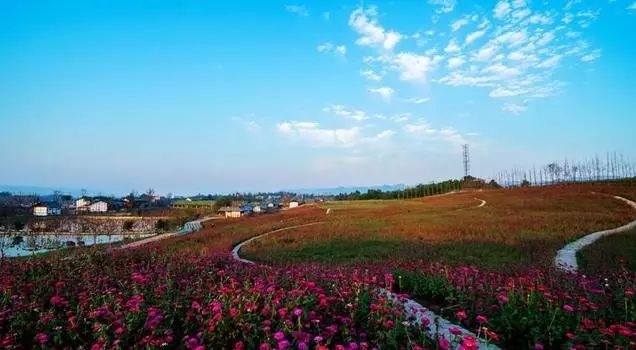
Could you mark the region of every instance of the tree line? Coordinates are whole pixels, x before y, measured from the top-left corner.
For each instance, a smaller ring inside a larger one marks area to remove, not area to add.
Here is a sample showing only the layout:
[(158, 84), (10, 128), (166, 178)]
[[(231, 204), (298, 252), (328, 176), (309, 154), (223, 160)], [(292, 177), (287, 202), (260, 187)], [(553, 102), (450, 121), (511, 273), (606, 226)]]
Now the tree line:
[(405, 188), (401, 190), (385, 191), (370, 189), (365, 193), (358, 191), (347, 193), (342, 193), (335, 196), (335, 200), (361, 200), (384, 199), (400, 199), (417, 198), (441, 194), (461, 190), (465, 181), (454, 179), (441, 182), (425, 184), (419, 184), (415, 186)]
[(597, 155), (591, 158), (581, 161), (569, 161), (567, 158), (562, 161), (555, 161), (540, 167), (533, 166), (532, 168), (524, 169), (517, 168), (501, 171), (493, 177), (496, 181), (506, 187), (527, 186), (539, 186), (563, 183), (588, 182), (593, 182), (623, 180), (636, 181), (636, 161), (628, 159), (621, 154), (613, 153), (607, 153), (604, 158)]

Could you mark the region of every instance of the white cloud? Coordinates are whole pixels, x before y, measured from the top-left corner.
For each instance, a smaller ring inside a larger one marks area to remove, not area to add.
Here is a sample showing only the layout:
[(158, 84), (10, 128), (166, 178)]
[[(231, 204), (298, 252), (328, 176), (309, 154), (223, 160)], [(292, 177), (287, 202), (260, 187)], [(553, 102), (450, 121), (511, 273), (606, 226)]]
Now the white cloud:
[(391, 139), (395, 131), (388, 129), (382, 131), (374, 135), (366, 136), (362, 133), (362, 129), (359, 127), (329, 129), (320, 127), (319, 123), (313, 122), (284, 121), (276, 125), (278, 132), (290, 138), (306, 144), (312, 147), (325, 147), (348, 148), (364, 146), (368, 146)]
[(332, 53), (337, 56), (343, 57), (346, 56), (347, 51), (346, 46), (342, 45), (335, 45), (329, 42), (325, 42), (317, 46), (317, 51), (321, 53)]
[(411, 116), (411, 113), (400, 113), (402, 114), (397, 114), (391, 117), (390, 120), (397, 123), (403, 123), (409, 120)]
[(430, 98), (419, 98), (415, 97), (413, 98), (409, 98), (404, 100), (405, 102), (415, 104), (423, 104), (430, 101)]
[(500, 19), (501, 19), (511, 11), (511, 9), (510, 4), (507, 2), (509, 1), (501, 0), (496, 5), (493, 11), (494, 17)]
[(473, 54), (473, 59), (479, 61), (488, 61), (492, 58), (494, 57), (497, 52), (497, 48), (494, 46), (490, 45), (482, 48), (480, 50)]
[(636, 11), (636, 0), (634, 3), (633, 1), (630, 5), (629, 5), (625, 8), (629, 11)]
[(527, 110), (527, 106), (513, 103), (505, 103), (501, 108), (503, 111), (511, 113), (517, 115), (522, 113), (526, 111)]
[(404, 131), (407, 133), (417, 137), (424, 137), (430, 139), (441, 140), (457, 144), (463, 144), (467, 142), (464, 136), (460, 134), (457, 130), (451, 127), (445, 127), (441, 129), (436, 129), (432, 127), (429, 123), (421, 119), (414, 123), (409, 123), (404, 126)]
[(447, 63), (448, 68), (452, 70), (457, 68), (461, 66), (461, 65), (465, 63), (465, 60), (462, 55), (457, 57), (453, 57), (449, 59), (448, 60), (448, 65)]
[(464, 26), (468, 24), (469, 22), (467, 18), (462, 18), (455, 21), (451, 24), (451, 28), (453, 32), (454, 32), (460, 29)]
[(330, 20), (331, 16), (330, 12), (323, 12), (322, 15), (323, 19), (328, 20), (326, 21)]
[(408, 124), (404, 126), (404, 131), (410, 134), (418, 135), (422, 136), (423, 135), (431, 135), (436, 134), (437, 130), (432, 128), (427, 122), (423, 121), (419, 121), (419, 122), (411, 124)]
[(319, 147), (351, 147), (355, 146), (361, 142), (362, 138), (361, 132), (359, 127), (354, 127), (346, 129), (326, 129), (320, 128), (318, 123), (312, 122), (302, 122), (292, 121), (288, 122), (277, 123), (277, 128), (279, 132), (290, 136), (298, 137), (301, 141), (308, 142), (310, 146)]
[(596, 49), (588, 54), (584, 55), (581, 57), (581, 61), (586, 62), (590, 62), (600, 58), (601, 54), (601, 50), (600, 49)]
[(363, 46), (371, 46), (380, 47), (391, 51), (403, 37), (400, 33), (393, 31), (388, 31), (378, 24), (377, 19), (377, 11), (375, 7), (372, 7), (367, 9), (359, 8), (353, 11), (349, 18), (349, 24), (360, 36), (356, 41), (357, 44)]
[(382, 80), (382, 76), (370, 69), (366, 70), (364, 70), (360, 71), (360, 74), (364, 77), (370, 80), (375, 81), (380, 81)]
[(358, 121), (363, 121), (371, 118), (364, 112), (365, 111), (348, 109), (348, 108), (342, 105), (333, 105), (323, 108), (324, 112), (330, 113), (350, 119)]
[(479, 30), (481, 31), (476, 31), (471, 33), (466, 36), (465, 40), (465, 44), (468, 45), (469, 45), (475, 41), (480, 38), (485, 34), (485, 30)]
[(301, 5), (285, 5), (285, 10), (288, 12), (304, 17), (309, 16), (309, 12), (307, 8), (305, 6)]
[(436, 13), (440, 14), (444, 13), (448, 13), (453, 11), (456, 5), (456, 0), (429, 0), (428, 2), (430, 5), (437, 6)]
[(400, 72), (399, 79), (407, 81), (423, 81), (426, 79), (426, 75), (432, 68), (434, 64), (434, 60), (426, 56), (414, 54), (415, 53), (404, 52), (396, 55), (393, 61), (395, 70), (396, 69)]
[(374, 94), (378, 94), (379, 95), (384, 99), (388, 100), (389, 99), (395, 94), (395, 90), (393, 88), (384, 86), (385, 87), (373, 88), (369, 88), (368, 91)]
[(552, 68), (556, 66), (558, 64), (562, 57), (561, 55), (555, 55), (548, 58), (539, 64), (538, 63), (537, 67), (542, 68)]
[(448, 44), (444, 50), (445, 52), (450, 53), (456, 53), (460, 51), (461, 51), (461, 49), (457, 44), (455, 40), (456, 39), (451, 39)]

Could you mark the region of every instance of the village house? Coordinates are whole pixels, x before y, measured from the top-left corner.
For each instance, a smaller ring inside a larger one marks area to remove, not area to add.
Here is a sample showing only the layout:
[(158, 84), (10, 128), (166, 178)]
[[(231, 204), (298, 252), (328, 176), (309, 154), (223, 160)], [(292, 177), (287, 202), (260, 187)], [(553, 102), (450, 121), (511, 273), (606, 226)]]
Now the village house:
[(295, 208), (297, 208), (299, 206), (299, 202), (297, 201), (290, 201), (289, 203), (289, 207), (290, 209)]
[(93, 213), (97, 212), (100, 213), (107, 212), (108, 210), (108, 205), (106, 202), (102, 201), (98, 201), (93, 203), (89, 205), (89, 211)]
[(242, 212), (240, 207), (229, 207), (225, 206), (227, 207), (221, 207), (218, 212), (224, 213), (225, 218), (239, 218), (242, 216)]
[(33, 207), (33, 215), (36, 216), (42, 217), (47, 216), (48, 211), (47, 210), (47, 206), (40, 204), (38, 204)]
[(80, 212), (87, 211), (90, 209), (90, 203), (87, 199), (83, 198), (81, 198), (75, 201), (75, 208), (76, 212)]
[(47, 214), (50, 216), (55, 216), (60, 215), (62, 214), (62, 210), (60, 206), (55, 204), (50, 204), (52, 205), (48, 205), (47, 210)]

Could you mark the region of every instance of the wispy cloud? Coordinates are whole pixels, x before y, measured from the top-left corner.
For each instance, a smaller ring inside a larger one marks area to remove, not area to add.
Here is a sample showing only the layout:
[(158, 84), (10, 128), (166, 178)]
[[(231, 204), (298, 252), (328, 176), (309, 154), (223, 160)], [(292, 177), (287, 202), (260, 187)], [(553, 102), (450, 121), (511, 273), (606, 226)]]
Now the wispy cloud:
[(409, 98), (404, 100), (405, 102), (415, 104), (422, 104), (426, 103), (430, 101), (430, 98), (414, 97), (413, 98)]
[(249, 132), (256, 133), (260, 132), (262, 129), (259, 123), (251, 118), (254, 116), (247, 117), (249, 118), (235, 116), (230, 119), (242, 126), (245, 130)]
[(456, 0), (429, 0), (429, 4), (434, 6), (436, 7), (436, 11), (438, 14), (449, 13), (453, 11), (456, 5)]
[(508, 112), (515, 115), (518, 115), (525, 112), (527, 110), (527, 106), (508, 102), (509, 103), (504, 103), (501, 108), (503, 111)]
[(299, 16), (305, 17), (309, 16), (309, 10), (303, 5), (285, 5), (285, 10), (288, 12), (295, 14)]
[(384, 87), (373, 88), (369, 88), (368, 91), (374, 94), (376, 94), (382, 97), (383, 99), (388, 100), (395, 94), (395, 90), (391, 87), (383, 86)]
[(330, 42), (325, 42), (317, 46), (317, 51), (321, 53), (330, 53), (340, 57), (342, 57), (346, 56), (347, 50), (346, 46), (344, 45), (335, 45)]
[(331, 105), (323, 108), (323, 112), (329, 113), (349, 119), (357, 121), (363, 121), (371, 118), (364, 111), (360, 110), (350, 109), (342, 105)]
[(279, 133), (306, 143), (309, 147), (324, 147), (347, 148), (372, 144), (389, 140), (396, 133), (392, 130), (388, 129), (370, 136), (365, 136), (360, 127), (342, 128), (329, 129), (325, 128), (321, 128), (319, 123), (311, 122), (285, 121), (287, 122), (278, 123), (276, 127)]
[(376, 81), (380, 81), (383, 79), (381, 75), (370, 69), (365, 69), (367, 70), (362, 70), (360, 71), (360, 75), (368, 79), (369, 80)]

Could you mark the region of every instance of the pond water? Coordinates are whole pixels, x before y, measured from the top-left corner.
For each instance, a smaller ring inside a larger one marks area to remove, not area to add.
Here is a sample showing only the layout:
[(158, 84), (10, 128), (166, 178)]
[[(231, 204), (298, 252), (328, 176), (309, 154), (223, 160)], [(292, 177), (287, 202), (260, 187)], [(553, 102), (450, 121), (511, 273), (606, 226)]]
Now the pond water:
[[(79, 246), (88, 246), (97, 244), (114, 243), (124, 240), (124, 235), (118, 234), (99, 234), (81, 235), (73, 234), (63, 235), (42, 234), (38, 235), (30, 233), (29, 235), (22, 235), (18, 234), (0, 234), (0, 253), (5, 257), (14, 257), (27, 256), (68, 247)], [(151, 234), (136, 234), (132, 235), (125, 235), (126, 238), (137, 239), (153, 236)]]

